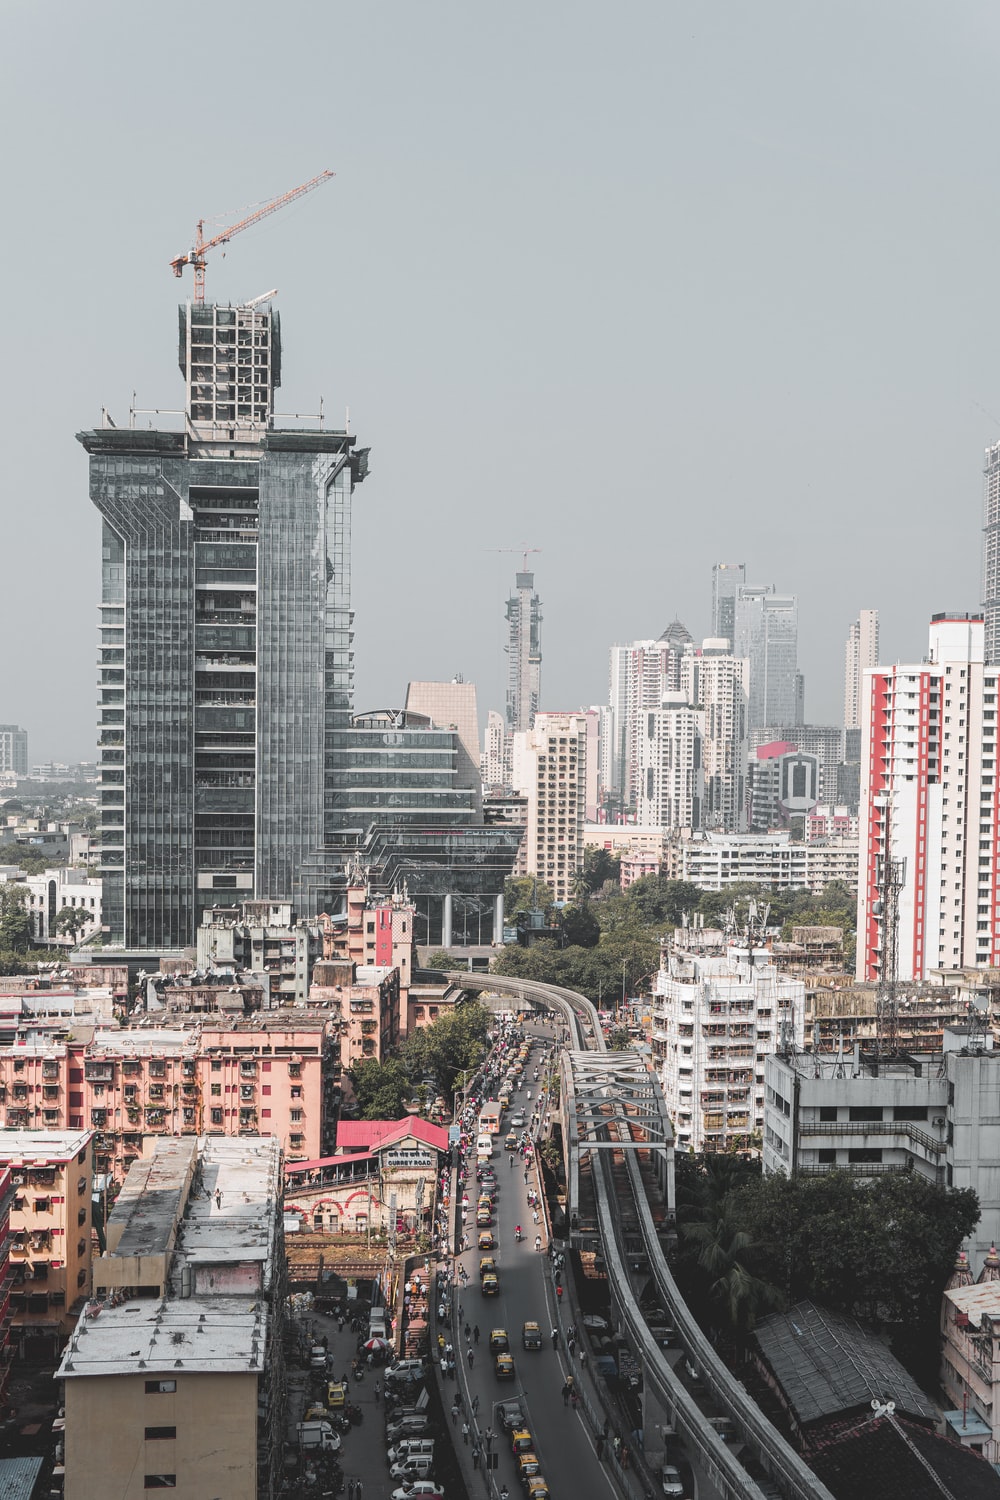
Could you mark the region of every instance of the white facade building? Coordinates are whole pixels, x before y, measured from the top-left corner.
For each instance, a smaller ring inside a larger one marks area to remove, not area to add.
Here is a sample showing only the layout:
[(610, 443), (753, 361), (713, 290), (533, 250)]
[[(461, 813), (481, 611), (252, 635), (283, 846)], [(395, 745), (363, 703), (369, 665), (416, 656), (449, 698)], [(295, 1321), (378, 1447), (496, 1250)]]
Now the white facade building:
[(834, 838), (806, 843), (793, 841), (787, 831), (765, 834), (728, 835), (709, 831), (685, 836), (675, 841), (667, 855), (670, 877), (693, 883), (702, 889), (717, 891), (742, 882), (752, 882), (779, 889), (808, 889), (818, 894), (832, 881), (843, 881), (853, 892), (858, 889), (859, 847), (857, 838)]
[(997, 742), (998, 666), (985, 666), (983, 618), (972, 615), (935, 615), (931, 621), (928, 659), (919, 664), (875, 668), (865, 674), (861, 764), (860, 843), (863, 856), (858, 901), (857, 977), (877, 981), (881, 965), (883, 910), (879, 880), (882, 855), (890, 854), (901, 883), (898, 899), (897, 977), (923, 979), (932, 969), (1000, 967), (1000, 892), (997, 877), (1000, 854)]
[[(39, 942), (62, 941), (71, 947), (100, 929), (102, 922), (102, 880), (89, 875), (85, 870), (68, 867), (55, 867), (37, 875), (26, 876), (24, 883), (28, 890), (26, 908), (31, 918), (33, 938)], [(79, 912), (81, 919), (74, 935), (58, 933), (54, 920), (65, 907)]]
[(878, 610), (862, 609), (858, 618), (850, 627), (845, 649), (845, 675), (844, 728), (856, 729), (861, 727), (863, 682), (864, 672), (877, 666), (879, 656), (879, 621)]
[(689, 705), (684, 691), (664, 694), (659, 708), (647, 710), (641, 717), (641, 731), (638, 741), (638, 783), (636, 789), (636, 816), (640, 823), (657, 825), (666, 830), (700, 827), (704, 797), (703, 734), (704, 714)]
[(574, 881), (583, 861), (583, 830), (587, 791), (587, 758), (588, 714), (539, 712), (533, 730), (513, 734), (513, 781), (515, 789), (527, 798), (527, 818), (524, 844), (526, 873), (537, 877), (549, 886), (557, 903), (571, 900)]
[(764, 1063), (780, 1044), (802, 1045), (805, 1003), (805, 983), (781, 974), (763, 952), (750, 955), (745, 948), (730, 947), (722, 957), (679, 951), (669, 953), (656, 978), (652, 1000), (653, 1027), (652, 1042), (668, 1110), (675, 1129), (677, 1150), (722, 1151), (764, 1130)]
[(680, 661), (681, 687), (689, 704), (702, 711), (702, 756), (704, 776), (704, 795), (701, 826), (739, 833), (746, 827), (746, 777), (748, 753), (749, 663), (748, 658), (732, 656), (725, 640), (709, 639), (704, 641), (700, 652), (689, 650)]

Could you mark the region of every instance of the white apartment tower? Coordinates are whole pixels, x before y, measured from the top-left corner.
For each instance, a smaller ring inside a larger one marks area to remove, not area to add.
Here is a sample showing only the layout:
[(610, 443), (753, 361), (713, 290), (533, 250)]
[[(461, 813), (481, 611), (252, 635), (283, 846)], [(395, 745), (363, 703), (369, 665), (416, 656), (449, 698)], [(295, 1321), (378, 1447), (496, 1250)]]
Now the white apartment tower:
[(557, 903), (572, 900), (574, 882), (583, 860), (583, 831), (586, 801), (588, 714), (540, 712), (536, 714), (534, 728), (513, 735), (513, 785), (527, 800), (527, 823), (523, 846), (526, 852), (527, 874), (536, 876), (550, 887)]
[(701, 826), (731, 833), (742, 832), (746, 826), (746, 777), (749, 748), (748, 732), (749, 660), (732, 656), (727, 639), (705, 640), (700, 652), (688, 651), (681, 660), (681, 688), (689, 704), (703, 712), (702, 733), (703, 795)]
[(984, 506), (982, 572), (982, 593), (985, 639), (985, 661), (989, 664), (1000, 662), (1000, 442), (986, 449), (984, 472)]
[(485, 787), (501, 788), (511, 786), (511, 736), (505, 725), (503, 716), (495, 710), (489, 710), (487, 720), (482, 768), (482, 781)]
[(746, 1144), (751, 1134), (764, 1132), (764, 1062), (783, 1042), (803, 1046), (805, 983), (780, 974), (764, 952), (733, 946), (721, 957), (677, 950), (663, 957), (654, 986), (652, 1047), (679, 1151), (720, 1151)]
[(928, 659), (920, 664), (873, 668), (865, 673), (862, 721), (857, 971), (860, 979), (878, 980), (883, 949), (884, 906), (879, 878), (882, 856), (893, 858), (898, 879), (897, 974), (901, 980), (921, 979), (938, 969), (1000, 966), (1000, 800), (998, 796), (997, 723), (999, 666), (984, 663), (984, 618), (956, 612), (932, 616)]
[(850, 627), (845, 647), (845, 673), (844, 728), (849, 729), (860, 729), (861, 723), (863, 675), (865, 671), (878, 665), (879, 652), (879, 621), (878, 610), (862, 609), (858, 618)]
[(641, 719), (641, 733), (638, 743), (638, 779), (636, 799), (636, 815), (639, 825), (660, 827), (666, 831), (700, 828), (704, 796), (703, 737), (703, 713), (689, 704), (685, 692), (665, 693), (658, 708), (646, 710)]
[(675, 619), (659, 639), (641, 640), (611, 647), (610, 656), (610, 703), (614, 741), (612, 764), (613, 784), (624, 807), (634, 805), (638, 792), (639, 770), (639, 743), (644, 732), (643, 716), (648, 710), (659, 708), (665, 692), (677, 691), (680, 686), (680, 658), (692, 638), (681, 622)]

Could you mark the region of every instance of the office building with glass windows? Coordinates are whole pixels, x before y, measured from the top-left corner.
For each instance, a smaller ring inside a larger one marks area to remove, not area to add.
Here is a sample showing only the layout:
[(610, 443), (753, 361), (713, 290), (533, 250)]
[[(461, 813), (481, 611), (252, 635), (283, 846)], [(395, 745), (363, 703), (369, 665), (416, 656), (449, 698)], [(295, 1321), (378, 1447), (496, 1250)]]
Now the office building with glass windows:
[[(291, 900), (302, 917), (340, 909), (350, 866), (367, 857), (388, 881), (403, 876), (416, 896), (421, 891), (420, 860), (411, 853), (412, 825), (423, 822), (437, 837), (428, 877), (437, 898), (427, 924), (432, 934), (446, 930), (450, 828), (459, 822), (481, 856), (461, 885), (492, 906), (514, 859), (499, 830), (476, 828), (475, 795), (452, 787), (459, 770), (455, 733), (427, 728), (400, 754), (385, 756), (397, 728), (354, 720), (350, 542), (352, 493), (368, 472), (368, 454), (347, 431), (275, 425), (274, 394), (282, 372), (279, 318), (270, 308), (191, 304), (181, 309), (179, 362), (187, 389), (181, 430), (104, 427), (78, 435), (90, 458), (90, 495), (103, 520), (100, 668), (100, 797), (105, 939), (138, 951), (192, 946), (204, 909), (249, 900)], [(433, 784), (437, 793), (414, 803), (412, 792)], [(399, 826), (411, 827), (401, 853)]]

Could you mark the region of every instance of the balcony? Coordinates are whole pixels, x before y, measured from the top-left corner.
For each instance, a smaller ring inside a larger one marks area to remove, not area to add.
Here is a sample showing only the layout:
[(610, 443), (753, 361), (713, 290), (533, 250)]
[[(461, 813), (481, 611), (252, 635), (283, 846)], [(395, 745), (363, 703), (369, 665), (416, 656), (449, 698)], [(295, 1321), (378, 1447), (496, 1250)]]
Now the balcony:
[(114, 1064), (109, 1062), (94, 1062), (86, 1061), (84, 1067), (84, 1073), (85, 1081), (89, 1083), (112, 1083), (114, 1079)]
[(836, 1121), (803, 1123), (800, 1127), (800, 1136), (867, 1136), (871, 1135), (894, 1136), (904, 1138), (914, 1145), (918, 1145), (931, 1155), (941, 1155), (946, 1144), (915, 1123), (902, 1120), (889, 1121)]

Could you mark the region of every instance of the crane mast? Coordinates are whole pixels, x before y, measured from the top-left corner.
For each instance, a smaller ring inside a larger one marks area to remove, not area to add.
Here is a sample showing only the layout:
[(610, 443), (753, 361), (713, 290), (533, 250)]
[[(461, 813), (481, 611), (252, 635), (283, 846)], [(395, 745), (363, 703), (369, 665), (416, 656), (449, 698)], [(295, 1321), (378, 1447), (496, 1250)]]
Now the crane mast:
[(185, 266), (191, 265), (194, 273), (194, 304), (201, 305), (205, 300), (206, 252), (229, 241), (234, 236), (331, 179), (336, 174), (327, 170), (266, 203), (252, 213), (207, 240), (204, 237), (204, 220), (198, 220), (194, 245), (190, 251), (171, 260), (170, 264), (176, 277), (180, 277)]

